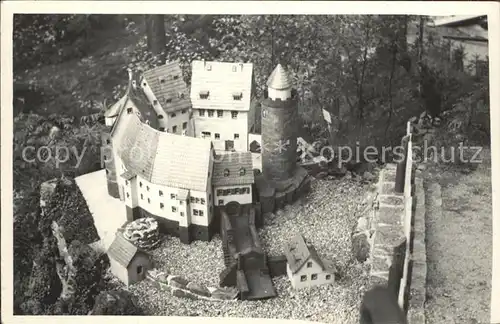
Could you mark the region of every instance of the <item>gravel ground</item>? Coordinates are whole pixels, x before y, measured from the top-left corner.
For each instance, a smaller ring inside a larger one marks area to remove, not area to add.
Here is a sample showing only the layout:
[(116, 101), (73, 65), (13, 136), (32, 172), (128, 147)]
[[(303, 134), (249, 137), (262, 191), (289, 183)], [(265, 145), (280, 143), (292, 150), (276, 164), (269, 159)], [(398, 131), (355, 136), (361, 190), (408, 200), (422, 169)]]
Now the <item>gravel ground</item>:
[[(366, 269), (356, 263), (351, 256), (350, 234), (356, 222), (356, 211), (367, 189), (357, 182), (349, 180), (314, 180), (310, 194), (284, 211), (266, 218), (264, 227), (260, 231), (260, 236), (267, 252), (274, 255), (281, 254), (286, 243), (295, 234), (301, 234), (316, 247), (322, 257), (337, 262), (341, 270), (339, 279), (335, 284), (296, 291), (292, 289), (289, 280), (285, 277), (274, 278), (273, 281), (278, 294), (277, 298), (259, 301), (216, 302), (176, 298), (166, 291), (160, 291), (150, 281), (146, 280), (128, 288), (138, 299), (139, 304), (148, 315), (248, 317), (261, 318), (296, 319), (344, 324), (358, 323), (358, 310), (361, 296), (367, 283)], [(210, 242), (194, 242), (190, 245), (184, 245), (176, 238), (168, 237), (157, 250), (152, 253), (158, 269), (183, 276), (198, 283), (216, 287), (218, 283), (218, 275), (224, 266), (220, 238), (216, 237)]]

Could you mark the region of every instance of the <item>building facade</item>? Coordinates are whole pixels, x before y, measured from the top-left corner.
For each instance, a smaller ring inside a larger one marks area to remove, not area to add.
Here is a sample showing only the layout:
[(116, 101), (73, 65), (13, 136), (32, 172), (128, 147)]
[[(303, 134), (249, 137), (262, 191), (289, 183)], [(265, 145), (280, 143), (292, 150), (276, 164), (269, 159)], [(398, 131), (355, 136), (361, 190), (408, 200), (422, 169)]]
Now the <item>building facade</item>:
[(243, 152), (248, 150), (248, 134), (255, 122), (255, 113), (251, 104), (253, 99), (253, 65), (249, 63), (237, 63), (194, 61), (192, 65), (192, 82), (190, 96), (192, 104), (196, 137), (207, 138), (211, 139), (216, 150), (228, 152), (235, 151)]

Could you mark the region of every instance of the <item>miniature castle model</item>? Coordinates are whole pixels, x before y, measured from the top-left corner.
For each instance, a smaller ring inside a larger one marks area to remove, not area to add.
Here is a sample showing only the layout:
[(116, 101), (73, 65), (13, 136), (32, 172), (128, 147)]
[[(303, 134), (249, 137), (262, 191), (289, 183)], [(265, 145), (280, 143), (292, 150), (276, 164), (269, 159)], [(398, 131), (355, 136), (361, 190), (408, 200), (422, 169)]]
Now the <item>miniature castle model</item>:
[(158, 222), (162, 231), (178, 237), (186, 244), (194, 240), (209, 240), (218, 229), (218, 209), (234, 201), (243, 205), (255, 203), (254, 197), (259, 195), (266, 206), (262, 212), (269, 212), (296, 198), (300, 189), (305, 188), (307, 172), (297, 167), (296, 157), (297, 107), (290, 77), (281, 65), (277, 66), (268, 81), (268, 97), (264, 102), (262, 117), (263, 130), (262, 141), (271, 147), (284, 141), (289, 144), (283, 151), (281, 147), (262, 150), (264, 171), (259, 193), (254, 192), (254, 174), (251, 154), (249, 150), (249, 132), (255, 120), (252, 104), (253, 94), (253, 79), (252, 64), (194, 61), (191, 95), (186, 97), (187, 87), (182, 77), (179, 64), (174, 62), (145, 72), (139, 80), (135, 80), (130, 69), (128, 87), (124, 96), (104, 114), (108, 129), (102, 136), (105, 153), (103, 157), (107, 175), (108, 191), (111, 196), (125, 203), (128, 222), (144, 216), (154, 217)]
[(303, 237), (298, 235), (289, 243), (286, 249), (285, 254), (287, 261), (287, 274), (291, 282), (293, 288), (297, 289), (332, 283), (335, 281), (335, 271), (332, 263), (322, 260), (313, 246), (307, 245)]

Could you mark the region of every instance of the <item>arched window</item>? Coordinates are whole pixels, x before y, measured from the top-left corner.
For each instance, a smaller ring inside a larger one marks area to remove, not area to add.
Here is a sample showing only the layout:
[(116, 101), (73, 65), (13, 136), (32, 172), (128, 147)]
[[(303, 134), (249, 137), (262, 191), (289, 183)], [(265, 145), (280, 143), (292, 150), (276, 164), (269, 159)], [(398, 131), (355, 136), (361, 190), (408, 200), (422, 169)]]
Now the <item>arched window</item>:
[(244, 176), (246, 173), (246, 172), (245, 168), (240, 168), (239, 172), (240, 174), (240, 176)]
[(224, 169), (224, 176), (226, 177), (230, 175), (230, 173), (229, 169)]

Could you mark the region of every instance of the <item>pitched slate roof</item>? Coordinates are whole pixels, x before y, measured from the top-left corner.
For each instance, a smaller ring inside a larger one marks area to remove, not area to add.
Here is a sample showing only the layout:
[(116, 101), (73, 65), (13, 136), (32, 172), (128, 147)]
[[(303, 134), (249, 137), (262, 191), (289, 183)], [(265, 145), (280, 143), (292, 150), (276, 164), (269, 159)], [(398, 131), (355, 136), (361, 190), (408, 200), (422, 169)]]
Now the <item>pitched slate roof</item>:
[[(189, 91), (184, 81), (182, 70), (178, 61), (165, 63), (166, 64), (144, 72), (143, 77), (147, 82), (153, 93), (159, 102), (164, 111), (169, 113), (178, 111), (183, 109), (187, 109), (191, 107), (191, 102), (189, 96)], [(178, 95), (183, 93), (183, 99)], [(167, 102), (168, 98), (172, 102)]]
[(201, 191), (206, 191), (208, 183), (208, 174), (210, 166), (210, 159), (212, 152), (212, 145), (210, 139), (206, 139), (177, 135), (156, 130), (141, 121), (135, 113), (122, 112), (116, 122), (116, 127), (112, 134), (113, 143), (127, 171), (140, 176), (151, 183), (182, 189)]
[[(241, 185), (254, 183), (254, 176), (251, 152), (236, 152), (234, 153), (224, 154), (217, 156), (214, 162), (214, 168), (212, 180), (212, 184), (215, 186), (220, 186)], [(229, 175), (225, 176), (225, 172), (229, 171)], [(240, 175), (240, 171), (244, 171), (244, 175)]]
[(267, 86), (273, 89), (278, 90), (288, 89), (292, 87), (292, 81), (288, 71), (285, 70), (281, 64), (278, 64), (269, 77), (267, 82)]
[(117, 233), (114, 240), (108, 249), (107, 253), (109, 257), (113, 259), (125, 267), (127, 267), (135, 256), (140, 250), (133, 244), (124, 238), (121, 233)]
[(301, 235), (298, 235), (290, 241), (285, 250), (285, 255), (291, 271), (294, 274), (298, 272), (304, 265), (309, 260), (313, 260), (320, 266), (323, 271), (326, 269), (324, 264), (318, 254), (316, 250), (313, 246), (308, 246), (304, 239)]
[[(253, 64), (249, 63), (208, 62), (204, 61), (192, 61), (191, 100), (194, 108), (201, 109), (213, 109), (243, 111), (248, 111), (250, 107), (252, 92)], [(206, 92), (210, 93), (207, 99), (200, 99), (200, 93)], [(234, 100), (233, 94), (242, 94), (241, 100)]]

